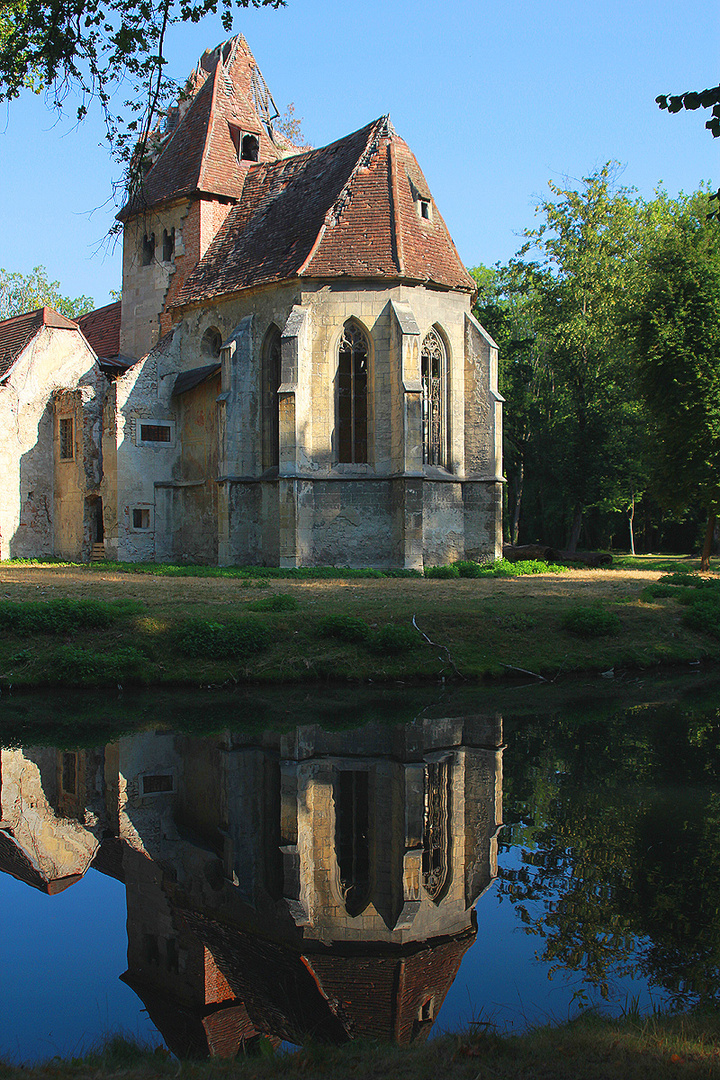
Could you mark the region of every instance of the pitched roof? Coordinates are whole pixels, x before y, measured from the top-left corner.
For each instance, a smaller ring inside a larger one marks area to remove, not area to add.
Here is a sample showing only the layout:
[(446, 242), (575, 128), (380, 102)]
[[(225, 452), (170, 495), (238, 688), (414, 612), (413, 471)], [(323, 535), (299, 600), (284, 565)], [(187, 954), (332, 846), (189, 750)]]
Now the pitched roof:
[(0, 380), (7, 374), (22, 352), (44, 326), (66, 329), (78, 330), (77, 324), (49, 307), (44, 307), (0, 322)]
[(77, 323), (88, 342), (98, 357), (104, 360), (116, 359), (119, 355), (120, 348), (121, 302), (117, 301), (94, 310), (78, 318)]
[(121, 220), (180, 198), (203, 194), (238, 199), (250, 163), (239, 161), (232, 130), (256, 134), (259, 140), (259, 161), (275, 160), (296, 150), (285, 139), (273, 132), (272, 123), (277, 111), (254, 58), (243, 36), (239, 35), (203, 57), (193, 80), (195, 85), (201, 84), (158, 158), (148, 173), (138, 194), (117, 216)]
[(474, 283), (463, 266), (444, 223), (434, 206), (431, 220), (424, 220), (417, 211), (417, 198), (429, 194), (426, 181), (409, 147), (395, 132), (387, 116), (329, 146), (275, 162), (250, 166), (239, 202), (229, 214), (204, 257), (188, 277), (173, 307), (202, 302), (263, 284), (295, 277), (391, 278), (433, 283), (447, 288), (474, 291)]
[(57, 895), (80, 880), (85, 872), (53, 878), (46, 875), (32, 863), (25, 852), (20, 848), (6, 831), (0, 829), (0, 872), (4, 872), (48, 895)]
[(207, 379), (220, 373), (221, 367), (220, 362), (215, 363), (180, 373), (176, 378), (172, 393), (172, 396), (178, 396), (185, 393), (199, 385)]

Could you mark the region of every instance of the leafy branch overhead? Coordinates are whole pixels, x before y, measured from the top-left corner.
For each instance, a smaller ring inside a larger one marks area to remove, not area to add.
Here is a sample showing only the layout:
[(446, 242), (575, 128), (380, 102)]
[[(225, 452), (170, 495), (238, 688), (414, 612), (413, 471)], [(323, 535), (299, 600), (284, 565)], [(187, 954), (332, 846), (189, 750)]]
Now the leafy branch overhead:
[(720, 85), (699, 92), (689, 91), (679, 95), (659, 95), (655, 100), (661, 110), (667, 109), (671, 113), (676, 113), (684, 109), (693, 111), (702, 108), (712, 108), (712, 115), (710, 120), (706, 121), (705, 127), (712, 132), (713, 137), (720, 137)]
[(112, 151), (127, 169), (123, 185), (130, 194), (138, 183), (141, 165), (164, 106), (179, 90), (166, 73), (166, 40), (172, 25), (184, 22), (199, 22), (205, 15), (221, 13), (224, 30), (231, 31), (234, 8), (269, 6), (275, 8), (285, 5), (283, 0), (91, 0), (5, 0), (0, 5), (0, 102), (16, 99), (24, 88), (47, 92), (50, 103), (60, 111), (71, 96), (77, 100), (76, 111), (78, 121), (84, 118), (93, 100), (100, 105)]
[[(720, 85), (703, 90), (702, 92), (690, 91), (677, 95), (658, 95), (655, 100), (661, 110), (666, 110), (670, 113), (677, 113), (683, 110), (695, 111), (700, 108), (712, 110), (711, 118), (705, 122), (705, 126), (715, 138), (720, 137)], [(718, 201), (718, 210), (708, 215), (710, 219), (714, 218), (720, 221), (720, 188), (716, 192), (710, 193), (709, 199)]]

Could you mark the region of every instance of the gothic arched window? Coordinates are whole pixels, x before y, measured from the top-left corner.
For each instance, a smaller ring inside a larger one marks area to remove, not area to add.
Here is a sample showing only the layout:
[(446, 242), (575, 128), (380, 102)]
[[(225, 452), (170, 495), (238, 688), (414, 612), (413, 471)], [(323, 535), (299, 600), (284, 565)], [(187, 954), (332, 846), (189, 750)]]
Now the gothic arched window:
[(368, 361), (369, 349), (367, 339), (361, 328), (352, 322), (346, 322), (339, 345), (337, 387), (337, 439), (338, 461), (342, 463), (366, 463), (368, 459), (367, 421), (368, 375)]
[(279, 408), (278, 391), (281, 380), (281, 334), (277, 327), (272, 325), (266, 335), (262, 352), (261, 396), (262, 426), (262, 470), (279, 467)]
[(450, 822), (449, 789), (450, 775), (449, 764), (447, 760), (427, 764), (425, 772), (425, 794), (423, 844), (422, 875), (423, 886), (431, 899), (436, 903), (441, 900), (448, 882), (449, 868)]
[(341, 891), (347, 912), (352, 917), (359, 915), (368, 905), (370, 897), (369, 818), (369, 777), (365, 770), (339, 770), (334, 792), (335, 810), (335, 846)]
[(421, 356), (422, 412), (423, 451), (423, 463), (431, 465), (447, 465), (447, 355), (443, 340), (437, 331), (433, 326), (423, 341)]

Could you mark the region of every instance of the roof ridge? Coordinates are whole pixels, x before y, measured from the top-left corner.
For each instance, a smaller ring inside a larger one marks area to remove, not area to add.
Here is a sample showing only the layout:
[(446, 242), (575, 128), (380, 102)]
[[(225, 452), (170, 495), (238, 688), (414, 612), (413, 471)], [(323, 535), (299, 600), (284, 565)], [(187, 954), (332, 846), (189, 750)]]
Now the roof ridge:
[(203, 146), (200, 158), (200, 166), (197, 179), (197, 190), (203, 190), (207, 160), (211, 139), (211, 133), (214, 133), (216, 121), (216, 109), (218, 89), (218, 83), (223, 65), (221, 55), (212, 74), (213, 84), (209, 112), (209, 123), (205, 126)]
[(325, 218), (325, 224), (337, 224), (342, 213), (350, 200), (350, 189), (353, 181), (360, 169), (366, 166), (373, 155), (379, 147), (380, 141), (383, 137), (391, 137), (395, 132), (389, 114), (385, 114), (372, 124), (365, 147), (360, 155), (347, 180), (337, 197), (333, 205), (328, 211)]
[(394, 141), (390, 140), (388, 151), (390, 178), (390, 190), (392, 201), (392, 215), (391, 220), (395, 243), (395, 253), (398, 270), (401, 275), (405, 274), (404, 255), (404, 248), (401, 225), (399, 218), (399, 200), (397, 170), (397, 164)]
[(347, 179), (334, 201), (326, 213), (322, 224), (315, 240), (306, 258), (298, 270), (298, 277), (306, 272), (320, 245), (328, 227), (337, 224), (343, 211), (349, 203), (351, 198), (351, 186), (359, 170), (367, 165), (370, 159), (379, 147), (381, 138), (395, 134), (389, 114), (385, 114), (371, 124), (364, 149), (360, 154)]

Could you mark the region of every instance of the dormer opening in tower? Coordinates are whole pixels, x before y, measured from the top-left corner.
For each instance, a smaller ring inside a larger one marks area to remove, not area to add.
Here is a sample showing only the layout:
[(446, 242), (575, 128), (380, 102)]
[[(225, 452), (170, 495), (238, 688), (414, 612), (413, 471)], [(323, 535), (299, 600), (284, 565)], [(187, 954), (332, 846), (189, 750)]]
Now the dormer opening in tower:
[(242, 137), (240, 160), (258, 162), (259, 148), (259, 140), (257, 136), (253, 134), (247, 134)]

